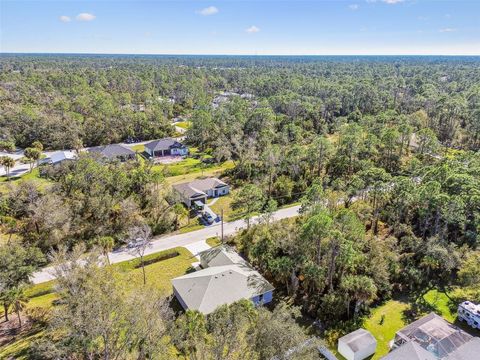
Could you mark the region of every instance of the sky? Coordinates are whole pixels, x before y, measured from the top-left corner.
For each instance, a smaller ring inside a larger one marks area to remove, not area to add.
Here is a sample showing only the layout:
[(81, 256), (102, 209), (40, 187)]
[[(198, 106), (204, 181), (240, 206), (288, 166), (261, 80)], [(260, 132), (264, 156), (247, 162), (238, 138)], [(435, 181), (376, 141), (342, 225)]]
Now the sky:
[(188, 54), (308, 55), (480, 55), (480, 0), (315, 0), (306, 1), (300, 0), (229, 0), (215, 1), (177, 0), (173, 1), (109, 0), (56, 1), (50, 0), (0, 0), (0, 52), (53, 53)]

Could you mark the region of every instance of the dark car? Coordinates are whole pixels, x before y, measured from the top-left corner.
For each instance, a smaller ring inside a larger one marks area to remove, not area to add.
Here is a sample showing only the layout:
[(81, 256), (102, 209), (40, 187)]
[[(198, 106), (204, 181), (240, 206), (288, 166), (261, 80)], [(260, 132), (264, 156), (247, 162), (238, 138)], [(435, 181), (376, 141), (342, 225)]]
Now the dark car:
[(202, 217), (203, 217), (203, 218), (208, 224), (212, 224), (214, 221), (214, 219), (210, 213), (206, 212), (205, 212)]

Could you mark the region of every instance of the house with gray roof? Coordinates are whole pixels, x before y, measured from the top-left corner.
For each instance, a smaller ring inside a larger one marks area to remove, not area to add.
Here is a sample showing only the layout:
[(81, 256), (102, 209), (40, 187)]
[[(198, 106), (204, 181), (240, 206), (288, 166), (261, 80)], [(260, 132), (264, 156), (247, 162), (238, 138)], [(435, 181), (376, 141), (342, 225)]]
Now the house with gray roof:
[(338, 339), (338, 352), (348, 360), (362, 360), (372, 355), (376, 352), (377, 341), (370, 332), (362, 328), (361, 328)]
[(145, 152), (151, 157), (176, 156), (183, 156), (188, 155), (188, 148), (183, 144), (172, 138), (165, 138), (163, 139), (155, 140), (146, 144), (145, 147)]
[[(480, 339), (471, 335), (459, 328), (451, 324), (433, 312), (413, 322), (396, 333), (392, 347), (393, 351), (381, 359), (392, 360), (400, 359), (403, 352), (407, 352), (412, 357), (404, 357), (405, 359), (440, 360), (466, 360), (474, 359), (473, 354), (480, 354)], [(427, 357), (424, 351), (419, 350), (419, 347), (428, 352), (431, 356)]]
[(213, 178), (198, 179), (191, 182), (173, 185), (173, 189), (178, 193), (182, 201), (188, 208), (192, 207), (195, 203), (199, 204), (206, 204), (207, 198), (223, 196), (229, 194), (229, 185), (217, 178), (211, 177)]
[[(212, 312), (221, 305), (230, 304), (243, 299), (249, 299), (256, 305), (261, 305), (272, 301), (274, 288), (259, 272), (255, 270), (244, 260), (240, 261), (241, 257), (237, 254), (238, 258), (235, 258), (230, 255), (220, 256), (221, 251), (229, 252), (232, 250), (224, 246), (208, 250), (200, 255), (205, 259), (210, 259), (210, 261), (202, 262), (209, 267), (173, 279), (172, 283), (175, 296), (186, 311), (188, 309), (200, 311), (204, 314), (208, 314)], [(209, 255), (213, 251), (216, 255)], [(218, 263), (215, 259), (219, 259)]]
[(123, 145), (117, 144), (109, 144), (111, 145), (93, 147), (88, 149), (87, 151), (92, 154), (96, 154), (104, 158), (111, 160), (117, 159), (121, 161), (125, 161), (127, 160), (134, 159), (136, 155), (134, 151), (127, 147)]
[(223, 245), (224, 246), (219, 246), (200, 253), (200, 263), (202, 268), (206, 268), (215, 266), (238, 265), (244, 265), (248, 263), (243, 259), (231, 246)]

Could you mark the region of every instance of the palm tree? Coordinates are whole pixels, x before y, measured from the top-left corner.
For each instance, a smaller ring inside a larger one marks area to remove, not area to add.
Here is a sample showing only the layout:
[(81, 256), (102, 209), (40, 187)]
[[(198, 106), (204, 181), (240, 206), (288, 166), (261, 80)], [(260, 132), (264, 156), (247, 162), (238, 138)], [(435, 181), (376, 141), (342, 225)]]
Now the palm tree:
[(23, 327), (22, 326), (21, 313), (25, 308), (27, 303), (28, 303), (29, 299), (25, 294), (24, 289), (20, 287), (16, 288), (15, 288), (10, 291), (11, 295), (10, 299), (13, 306), (13, 310), (17, 315), (19, 323), (19, 328)]
[(12, 158), (7, 156), (4, 156), (0, 157), (0, 164), (5, 167), (6, 172), (7, 176), (7, 179), (10, 180), (10, 170), (14, 165), (15, 167), (15, 160)]
[(189, 213), (187, 209), (180, 203), (178, 203), (174, 205), (173, 209), (175, 216), (175, 230), (178, 230), (180, 221), (184, 218), (189, 216)]
[(108, 265), (110, 265), (109, 252), (111, 252), (115, 243), (113, 237), (107, 236), (102, 236), (97, 239), (97, 243), (100, 247), (102, 250), (102, 254), (106, 257)]

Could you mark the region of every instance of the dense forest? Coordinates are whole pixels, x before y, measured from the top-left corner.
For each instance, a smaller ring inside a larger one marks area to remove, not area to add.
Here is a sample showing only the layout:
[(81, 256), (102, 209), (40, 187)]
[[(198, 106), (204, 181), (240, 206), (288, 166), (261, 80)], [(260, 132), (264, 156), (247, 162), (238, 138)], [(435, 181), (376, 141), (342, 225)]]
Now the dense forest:
[[(160, 337), (168, 333), (176, 350), (191, 359), (219, 359), (215, 345), (230, 346), (233, 353), (265, 360), (294, 345), (290, 342), (281, 347), (270, 334), (253, 331), (258, 322), (271, 321), (280, 337), (287, 336), (281, 319), (290, 324), (295, 341), (304, 339), (293, 323), (299, 309), (303, 316), (321, 321), (322, 330), (343, 332), (358, 327), (373, 306), (400, 293), (419, 299), (433, 288), (455, 300), (480, 301), (480, 84), (480, 62), (474, 57), (217, 57), (27, 56), (5, 55), (0, 58), (0, 140), (24, 148), (39, 142), (47, 149), (71, 149), (130, 140), (146, 140), (173, 135), (172, 118), (182, 116), (190, 122), (185, 141), (217, 165), (230, 161), (235, 165), (221, 174), (236, 188), (231, 207), (247, 217), (261, 212), (261, 221), (227, 239), (275, 286), (277, 295), (295, 306), (293, 310), (281, 301), (275, 311), (254, 310), (242, 303), (218, 311), (219, 325), (231, 315), (242, 319), (243, 328), (222, 335), (210, 317), (199, 319), (189, 312), (173, 322), (169, 312), (161, 321), (169, 324)], [(130, 228), (147, 224), (156, 235), (176, 230), (179, 217), (187, 216), (167, 181), (168, 173), (155, 171), (147, 161), (103, 162), (83, 154), (77, 161), (57, 167), (45, 167), (41, 174), (48, 186), (26, 181), (11, 184), (0, 195), (0, 214), (4, 233), (16, 236), (25, 250), (22, 256), (31, 271), (49, 261), (45, 255), (75, 249), (94, 249), (110, 238), (108, 249), (124, 244)], [(64, 340), (36, 345), (46, 353), (69, 352), (68, 341), (78, 342), (75, 351), (82, 352), (83, 340), (101, 353), (93, 338), (73, 336)], [(91, 288), (78, 290), (88, 300), (100, 291), (97, 286), (111, 286), (114, 295), (121, 292), (101, 276), (102, 270), (92, 266)], [(271, 218), (277, 207), (301, 204), (299, 217), (275, 222)], [(78, 274), (60, 283), (65, 301), (76, 309), (73, 281)], [(67, 331), (74, 321), (67, 305), (60, 317), (65, 323), (49, 323), (53, 329)], [(216, 104), (217, 95), (228, 91), (237, 94)], [(225, 344), (228, 335), (238, 341), (239, 347)]]

